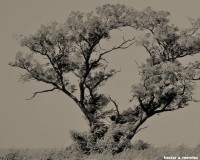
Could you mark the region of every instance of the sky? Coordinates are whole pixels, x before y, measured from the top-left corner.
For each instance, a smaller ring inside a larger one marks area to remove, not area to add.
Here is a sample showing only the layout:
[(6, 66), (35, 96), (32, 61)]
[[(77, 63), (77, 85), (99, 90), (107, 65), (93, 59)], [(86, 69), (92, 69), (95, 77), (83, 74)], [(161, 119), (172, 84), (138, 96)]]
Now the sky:
[[(64, 22), (71, 11), (76, 11), (89, 12), (106, 3), (115, 4), (119, 3), (134, 7), (139, 10), (149, 6), (156, 10), (163, 10), (170, 11), (171, 15), (171, 21), (177, 25), (183, 27), (187, 26), (189, 17), (195, 18), (200, 16), (199, 6), (200, 2), (197, 0), (150, 0), (112, 0), (57, 0), (0, 0), (0, 148), (44, 148), (65, 147), (72, 143), (69, 132), (72, 130), (82, 131), (87, 129), (87, 124), (83, 117), (83, 115), (76, 105), (67, 97), (63, 93), (53, 92), (40, 95), (29, 101), (24, 99), (30, 98), (33, 92), (49, 87), (43, 84), (32, 82), (23, 84), (18, 80), (22, 71), (8, 66), (9, 61), (14, 61), (15, 53), (22, 49), (14, 37), (20, 34), (25, 35), (34, 34), (39, 28), (41, 24), (45, 24), (55, 20), (60, 23)], [(150, 143), (156, 146), (185, 144), (189, 146), (194, 146), (200, 143), (200, 128), (199, 124), (200, 120), (200, 103), (190, 103), (189, 107), (170, 113), (164, 113), (158, 116), (153, 117), (146, 122), (143, 126), (148, 126), (148, 128), (138, 133), (134, 140), (141, 139)], [(112, 54), (108, 58), (112, 67), (121, 68), (121, 72), (114, 78), (110, 80), (102, 90), (107, 94), (112, 96), (119, 103), (121, 111), (128, 106), (128, 102), (130, 98), (131, 85), (138, 81), (137, 67), (135, 61), (140, 62), (145, 59), (145, 54), (144, 50), (134, 46), (125, 51)], [(196, 95), (200, 94), (197, 84)], [(186, 57), (185, 62), (193, 58)]]

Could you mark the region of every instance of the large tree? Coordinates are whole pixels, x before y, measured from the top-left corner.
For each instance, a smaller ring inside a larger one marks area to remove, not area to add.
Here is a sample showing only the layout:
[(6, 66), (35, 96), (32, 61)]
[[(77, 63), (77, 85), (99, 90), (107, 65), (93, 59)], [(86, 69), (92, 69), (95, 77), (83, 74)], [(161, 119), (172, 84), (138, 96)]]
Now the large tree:
[[(131, 140), (138, 131), (142, 129), (141, 126), (147, 119), (159, 113), (177, 110), (188, 105), (188, 101), (195, 101), (192, 97), (195, 81), (200, 79), (199, 73), (200, 65), (199, 61), (185, 65), (181, 64), (181, 58), (199, 53), (200, 49), (200, 37), (198, 31), (200, 27), (200, 19), (190, 19), (191, 23), (191, 28), (181, 29), (170, 23), (169, 18), (170, 13), (165, 11), (154, 11), (149, 7), (141, 11), (119, 4), (115, 5), (106, 4), (101, 7), (96, 8), (96, 11), (85, 14), (80, 12), (72, 12), (67, 19), (65, 23), (61, 24), (54, 22), (47, 25), (42, 25), (36, 34), (28, 36), (19, 36), (19, 40), (22, 47), (27, 47), (29, 51), (27, 54), (20, 52), (17, 53), (15, 62), (9, 64), (22, 69), (26, 72), (21, 76), (21, 80), (25, 82), (32, 80), (49, 84), (52, 88), (33, 93), (33, 99), (37, 94), (60, 90), (73, 100), (83, 113), (88, 122), (90, 129), (88, 132), (72, 132), (72, 136), (79, 150), (86, 153), (90, 153), (93, 151), (111, 150), (113, 154), (123, 151), (129, 144)], [(109, 65), (104, 56), (115, 50), (125, 49), (134, 44), (144, 47), (149, 56), (138, 68), (141, 78), (140, 83), (132, 87), (132, 97), (133, 106), (120, 113), (118, 104), (111, 98), (100, 92), (100, 87), (118, 72), (114, 69), (109, 70)], [(124, 27), (129, 27), (136, 31), (142, 31), (142, 36), (129, 39), (122, 37), (121, 43), (106, 50), (102, 45), (102, 41), (112, 40), (110, 32), (117, 29), (121, 33)], [(109, 102), (113, 103), (113, 108), (107, 106)], [(108, 119), (111, 121), (104, 121)]]

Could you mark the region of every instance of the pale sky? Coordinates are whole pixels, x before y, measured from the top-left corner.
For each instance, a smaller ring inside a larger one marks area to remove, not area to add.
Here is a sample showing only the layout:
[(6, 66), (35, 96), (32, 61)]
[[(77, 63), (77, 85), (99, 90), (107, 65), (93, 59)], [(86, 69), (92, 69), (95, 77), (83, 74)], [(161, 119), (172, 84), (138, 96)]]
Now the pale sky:
[[(0, 74), (0, 148), (20, 147), (23, 148), (64, 147), (71, 144), (71, 139), (68, 132), (73, 129), (81, 131), (88, 128), (82, 114), (74, 103), (68, 98), (64, 94), (55, 92), (39, 95), (30, 101), (24, 100), (31, 97), (32, 93), (48, 86), (32, 82), (23, 84), (18, 81), (22, 70), (9, 67), (8, 62), (13, 61), (16, 52), (22, 50), (13, 35), (20, 34), (27, 35), (34, 34), (41, 24), (45, 24), (52, 21), (64, 22), (70, 12), (79, 10), (85, 12), (93, 11), (96, 7), (106, 3), (110, 3), (114, 4), (121, 3), (131, 6), (138, 10), (150, 6), (154, 9), (159, 10), (166, 10), (171, 12), (171, 20), (177, 25), (183, 27), (188, 24), (187, 18), (192, 17), (200, 17), (200, 12), (199, 8), (200, 2), (197, 0), (143, 0), (91, 0), (4, 0), (0, 0)], [(142, 139), (157, 146), (187, 144), (185, 145), (194, 146), (200, 143), (200, 128), (199, 124), (200, 120), (200, 103), (192, 103), (186, 108), (172, 113), (165, 113), (159, 116), (154, 117), (148, 120), (143, 126), (149, 126), (146, 130), (140, 132), (134, 139)], [(133, 46), (125, 51), (113, 54), (108, 57), (111, 65), (117, 68), (121, 68), (121, 72), (114, 78), (110, 80), (104, 88), (105, 93), (110, 95), (117, 100), (120, 105), (122, 111), (124, 106), (129, 106), (128, 101), (131, 97), (130, 92), (130, 86), (138, 81), (137, 71), (135, 60), (139, 62), (144, 60), (145, 53), (143, 49)], [(200, 90), (198, 88), (195, 93), (199, 94)]]

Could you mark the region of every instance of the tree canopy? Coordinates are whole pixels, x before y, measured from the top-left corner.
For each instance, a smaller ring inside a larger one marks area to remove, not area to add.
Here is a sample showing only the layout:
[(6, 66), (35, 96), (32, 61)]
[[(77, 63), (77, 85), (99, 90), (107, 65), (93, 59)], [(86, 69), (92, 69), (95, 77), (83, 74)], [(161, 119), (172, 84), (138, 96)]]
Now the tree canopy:
[[(95, 142), (99, 139), (106, 141), (112, 140), (112, 148), (116, 148), (113, 152), (120, 152), (140, 129), (139, 127), (150, 117), (158, 113), (176, 110), (187, 106), (189, 101), (195, 101), (192, 96), (194, 88), (194, 81), (200, 79), (199, 73), (200, 65), (199, 61), (186, 65), (181, 63), (180, 58), (190, 55), (198, 54), (200, 50), (200, 35), (199, 31), (200, 25), (200, 18), (196, 19), (190, 19), (191, 24), (191, 28), (181, 29), (170, 23), (170, 13), (166, 11), (155, 11), (149, 7), (141, 11), (138, 11), (131, 7), (119, 4), (115, 5), (106, 4), (101, 7), (97, 7), (95, 11), (90, 13), (72, 12), (64, 23), (60, 24), (53, 22), (47, 25), (42, 25), (39, 30), (35, 34), (28, 36), (19, 36), (20, 45), (29, 49), (28, 53), (17, 52), (15, 63), (10, 63), (11, 66), (21, 68), (27, 72), (21, 76), (21, 80), (25, 82), (32, 80), (49, 84), (53, 88), (40, 91), (34, 93), (32, 98), (41, 93), (50, 92), (56, 90), (60, 90), (73, 100), (79, 107), (89, 122), (91, 129), (90, 133), (95, 137)], [(112, 69), (108, 69), (109, 64), (104, 56), (115, 50), (128, 48), (132, 45), (137, 45), (145, 48), (148, 57), (144, 63), (138, 66), (141, 79), (140, 83), (132, 86), (132, 101), (136, 102), (136, 105), (120, 113), (116, 102), (111, 98), (100, 92), (99, 88), (119, 71)], [(143, 31), (142, 38), (135, 37), (126, 40), (123, 36), (121, 43), (106, 50), (101, 44), (102, 40), (112, 40), (110, 33), (113, 30), (120, 30), (124, 27), (130, 27), (137, 31)], [(102, 120), (109, 117), (111, 120), (110, 124), (105, 124)], [(108, 102), (113, 102), (115, 108), (108, 109)], [(70, 80), (71, 75), (76, 78), (76, 82)], [(112, 138), (105, 138), (106, 135), (112, 134)], [(90, 146), (86, 139), (84, 144)], [(73, 137), (77, 140), (77, 135)]]

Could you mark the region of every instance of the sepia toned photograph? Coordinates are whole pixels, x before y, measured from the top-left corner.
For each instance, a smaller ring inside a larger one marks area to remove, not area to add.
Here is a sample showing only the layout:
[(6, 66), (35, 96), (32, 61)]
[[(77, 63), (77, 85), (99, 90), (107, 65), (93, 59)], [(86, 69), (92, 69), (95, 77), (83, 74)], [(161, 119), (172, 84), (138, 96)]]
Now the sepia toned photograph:
[(0, 0), (0, 66), (0, 160), (175, 160), (200, 160), (200, 12), (200, 1), (194, 0), (101, 0)]

